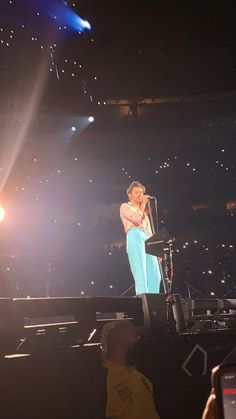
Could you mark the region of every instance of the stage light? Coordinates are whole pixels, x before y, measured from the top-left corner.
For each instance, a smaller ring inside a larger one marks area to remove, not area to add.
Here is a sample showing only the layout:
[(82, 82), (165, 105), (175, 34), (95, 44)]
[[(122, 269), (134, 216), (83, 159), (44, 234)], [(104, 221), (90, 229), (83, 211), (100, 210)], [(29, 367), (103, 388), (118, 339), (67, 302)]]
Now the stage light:
[(89, 22), (83, 19), (79, 16), (68, 6), (67, 2), (58, 2), (53, 1), (49, 2), (45, 0), (45, 8), (46, 8), (48, 14), (53, 20), (58, 22), (60, 28), (62, 28), (78, 32), (80, 33), (86, 30), (91, 30), (91, 26)]
[(76, 127), (74, 126), (72, 126), (71, 129), (72, 132), (76, 132)]
[(83, 27), (86, 29), (91, 30), (91, 26), (89, 22), (85, 20), (84, 20), (81, 22)]
[(0, 204), (0, 221), (1, 223), (4, 219), (6, 214), (5, 215), (5, 210), (4, 209)]
[(94, 117), (93, 116), (89, 116), (88, 119), (89, 122), (93, 122), (94, 121)]

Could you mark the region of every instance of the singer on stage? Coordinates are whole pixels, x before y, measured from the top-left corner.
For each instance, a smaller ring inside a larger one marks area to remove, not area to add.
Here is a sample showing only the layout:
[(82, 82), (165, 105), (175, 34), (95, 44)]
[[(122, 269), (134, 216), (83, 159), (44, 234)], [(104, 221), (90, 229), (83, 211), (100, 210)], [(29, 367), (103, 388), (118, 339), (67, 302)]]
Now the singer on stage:
[(127, 194), (129, 199), (129, 203), (123, 203), (120, 208), (120, 216), (127, 236), (126, 243), (126, 247), (129, 261), (135, 284), (136, 295), (144, 293), (159, 293), (161, 277), (159, 265), (156, 257), (145, 253), (145, 240), (153, 235), (148, 216), (146, 212), (146, 206), (149, 200), (149, 196), (145, 194), (145, 188), (139, 181), (133, 181), (127, 189)]

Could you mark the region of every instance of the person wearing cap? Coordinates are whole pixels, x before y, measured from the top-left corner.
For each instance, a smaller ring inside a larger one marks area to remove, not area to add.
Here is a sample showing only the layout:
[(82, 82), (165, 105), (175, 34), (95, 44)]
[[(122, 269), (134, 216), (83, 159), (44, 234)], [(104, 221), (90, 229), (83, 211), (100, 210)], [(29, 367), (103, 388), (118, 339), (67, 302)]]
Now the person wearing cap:
[(117, 320), (106, 324), (103, 328), (102, 333), (101, 343), (104, 361), (103, 366), (107, 369), (106, 388), (107, 397), (106, 408), (106, 418), (115, 419), (160, 419), (159, 414), (157, 413), (153, 397), (153, 387), (151, 381), (135, 368), (130, 362), (130, 357), (134, 346), (140, 339), (137, 333), (136, 327), (129, 320)]

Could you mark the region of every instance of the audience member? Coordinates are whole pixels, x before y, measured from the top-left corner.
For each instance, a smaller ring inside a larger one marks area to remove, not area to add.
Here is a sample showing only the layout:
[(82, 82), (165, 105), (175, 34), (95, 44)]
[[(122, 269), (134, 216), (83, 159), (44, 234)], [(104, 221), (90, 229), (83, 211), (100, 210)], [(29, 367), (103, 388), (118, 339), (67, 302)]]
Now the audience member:
[(140, 372), (133, 366), (130, 362), (134, 345), (140, 340), (135, 326), (129, 320), (117, 320), (106, 324), (103, 329), (101, 342), (104, 359), (103, 366), (108, 370), (106, 383), (107, 387), (106, 417), (113, 419), (160, 419), (159, 415), (156, 410), (153, 395), (153, 390), (152, 383)]

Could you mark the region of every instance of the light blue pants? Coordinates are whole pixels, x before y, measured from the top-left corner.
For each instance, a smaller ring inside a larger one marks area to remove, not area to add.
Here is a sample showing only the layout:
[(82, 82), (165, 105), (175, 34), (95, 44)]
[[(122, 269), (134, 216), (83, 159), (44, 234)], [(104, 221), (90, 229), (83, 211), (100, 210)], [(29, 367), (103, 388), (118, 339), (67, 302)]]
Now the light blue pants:
[(138, 228), (131, 228), (127, 233), (127, 238), (126, 247), (129, 261), (131, 269), (135, 282), (135, 286), (136, 294), (149, 293), (159, 293), (160, 287), (161, 276), (160, 269), (158, 262), (157, 257), (150, 255), (146, 254), (145, 249), (145, 240), (148, 238), (145, 230)]

